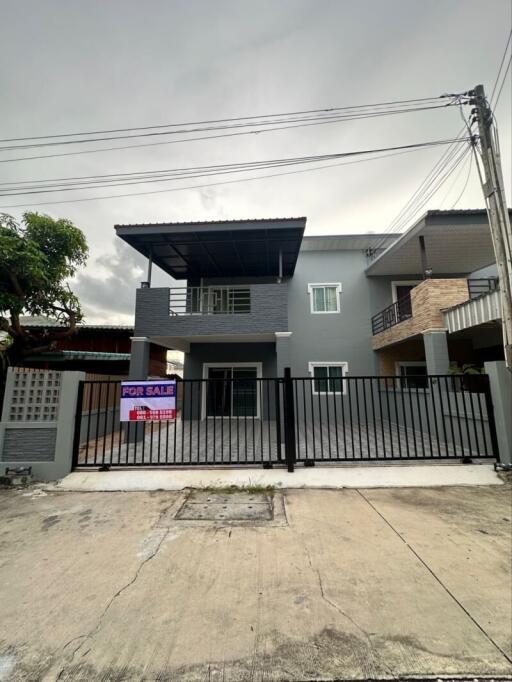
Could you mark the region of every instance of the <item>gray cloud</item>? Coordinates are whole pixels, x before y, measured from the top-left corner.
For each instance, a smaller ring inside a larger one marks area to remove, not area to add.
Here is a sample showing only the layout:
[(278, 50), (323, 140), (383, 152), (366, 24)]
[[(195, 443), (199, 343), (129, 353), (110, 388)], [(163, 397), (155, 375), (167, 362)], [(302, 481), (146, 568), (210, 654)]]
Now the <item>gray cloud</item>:
[[(502, 0), (386, 0), (260, 0), (256, 2), (233, 0), (109, 0), (68, 1), (56, 0), (2, 3), (3, 32), (0, 47), (1, 128), (2, 138), (219, 118), (438, 95), (444, 92), (465, 90), (481, 82), (491, 91), (511, 21), (511, 4)], [(441, 154), (441, 150), (430, 150), (367, 163), (245, 183), (119, 199), (45, 206), (36, 203), (51, 200), (43, 196), (31, 197), (32, 209), (73, 220), (87, 235), (91, 250), (90, 264), (77, 282), (91, 318), (132, 315), (138, 259), (129, 249), (114, 245), (114, 223), (302, 215), (308, 215), (308, 234), (385, 230)], [(205, 142), (195, 142), (0, 165), (0, 182), (145, 170), (326, 153), (402, 144), (453, 136), (462, 126), (456, 109)], [(511, 187), (510, 80), (504, 88), (496, 114), (499, 121), (506, 187)], [(481, 207), (484, 202), (475, 172), (458, 207)], [(445, 186), (425, 208), (449, 208), (466, 180), (463, 172), (441, 207)], [(171, 187), (164, 183), (133, 187), (133, 191)], [(485, 23), (486, 30), (474, 41), (475, 28)], [(53, 198), (77, 198), (85, 194), (71, 192)], [(124, 188), (94, 194), (123, 193)], [(8, 210), (18, 217), (23, 208)]]
[[(72, 288), (78, 296), (84, 309), (86, 322), (109, 321), (113, 324), (132, 321), (134, 312), (135, 290), (142, 278), (144, 270), (144, 258), (123, 242), (116, 241), (114, 253), (99, 255), (93, 262), (90, 267), (78, 274)], [(105, 270), (106, 274), (102, 276), (101, 270)]]

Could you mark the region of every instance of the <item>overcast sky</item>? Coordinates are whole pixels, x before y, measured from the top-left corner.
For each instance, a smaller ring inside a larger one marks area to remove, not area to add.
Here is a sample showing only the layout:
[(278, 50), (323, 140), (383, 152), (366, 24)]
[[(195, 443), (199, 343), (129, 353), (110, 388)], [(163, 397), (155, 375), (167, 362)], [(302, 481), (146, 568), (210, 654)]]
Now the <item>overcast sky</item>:
[[(435, 96), (448, 92), (461, 92), (482, 82), (490, 95), (511, 25), (511, 0), (214, 0), (0, 0), (2, 35), (0, 46), (0, 137), (6, 138), (202, 120)], [(347, 233), (385, 230), (443, 151), (434, 149), (377, 161), (245, 183), (133, 197), (47, 205), (43, 202), (122, 192), (127, 188), (26, 197), (27, 208), (4, 208), (21, 201), (3, 198), (0, 209), (18, 217), (27, 209), (70, 219), (86, 233), (91, 252), (88, 266), (75, 285), (84, 305), (87, 322), (132, 322), (134, 289), (141, 278), (140, 259), (114, 237), (114, 223), (307, 216), (307, 234)], [(0, 182), (125, 172), (351, 151), (453, 137), (461, 130), (461, 117), (455, 108), (241, 137), (0, 164)], [(495, 113), (499, 123), (506, 187), (511, 189), (511, 89), (508, 77)], [(466, 180), (468, 166), (430, 201), (427, 208), (451, 208)], [(483, 207), (475, 167), (458, 208)], [(170, 184), (138, 186), (133, 191), (168, 188)], [(157, 273), (156, 284), (165, 282), (164, 273)], [(0, 159), (14, 156), (3, 151)]]

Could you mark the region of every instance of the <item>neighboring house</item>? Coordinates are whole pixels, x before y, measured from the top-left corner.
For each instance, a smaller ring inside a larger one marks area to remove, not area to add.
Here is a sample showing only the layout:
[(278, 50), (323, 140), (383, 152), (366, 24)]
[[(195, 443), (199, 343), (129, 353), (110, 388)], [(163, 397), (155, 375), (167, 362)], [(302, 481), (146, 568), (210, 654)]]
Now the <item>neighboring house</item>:
[[(450, 307), (463, 305), (489, 290), (495, 297), (496, 279), (479, 276), (477, 272), (495, 262), (486, 211), (430, 211), (403, 235), (364, 234), (323, 236), (304, 236), (306, 218), (133, 225), (116, 225), (117, 235), (149, 259), (148, 280), (152, 262), (180, 283), (175, 286), (152, 288), (150, 281), (143, 282), (136, 296), (135, 327), (130, 375), (138, 380), (147, 376), (150, 347), (156, 345), (185, 352), (184, 379), (280, 377), (287, 366), (295, 377), (312, 376), (320, 381), (345, 375), (446, 374), (451, 364), (480, 364), (487, 359), (501, 359), (499, 323), (494, 312), (481, 323), (486, 326), (468, 333), (449, 322)], [(232, 414), (237, 414), (237, 400), (247, 400), (247, 395), (230, 398)]]
[(444, 374), (449, 370), (460, 371), (469, 366), (480, 369), (484, 362), (504, 359), (501, 325), (501, 308), (494, 252), (486, 212), (482, 210), (430, 211), (384, 252), (375, 256), (366, 270), (375, 308), (380, 309), (372, 318), (372, 346), (378, 356), (380, 374)]
[[(105, 375), (127, 376), (129, 371), (131, 340), (133, 333), (133, 326), (121, 325), (93, 325), (79, 324), (75, 334), (57, 341), (54, 349), (27, 357), (23, 362), (23, 367), (63, 370), (76, 370)], [(149, 374), (153, 376), (166, 376), (165, 350), (155, 346), (151, 352)], [(41, 331), (58, 327), (65, 327), (56, 321), (43, 317), (21, 317), (21, 323), (25, 328)]]

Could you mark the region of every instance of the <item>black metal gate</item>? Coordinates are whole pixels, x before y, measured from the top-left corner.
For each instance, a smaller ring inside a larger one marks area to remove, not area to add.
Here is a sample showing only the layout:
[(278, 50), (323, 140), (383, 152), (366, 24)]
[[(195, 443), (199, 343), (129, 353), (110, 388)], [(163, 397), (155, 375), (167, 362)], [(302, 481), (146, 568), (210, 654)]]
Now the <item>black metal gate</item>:
[(82, 381), (79, 391), (74, 440), (74, 467), (189, 465), (257, 465), (270, 466), (281, 461), (282, 439), (282, 380), (250, 377), (244, 378), (212, 378), (200, 380), (183, 380), (177, 382), (177, 419), (173, 421), (119, 422), (120, 389), (122, 383), (114, 381)]
[(290, 456), (295, 452), (296, 461), (311, 466), (314, 462), (424, 460), (456, 460), (467, 462), (477, 459), (499, 458), (498, 443), (488, 375), (458, 375), (374, 376), (319, 378), (292, 378), (287, 372), (284, 381), (289, 410), (293, 415), (286, 438), (290, 445)]
[(119, 422), (120, 381), (85, 381), (80, 384), (76, 417), (73, 457), (74, 467), (257, 465), (268, 467), (282, 463), (292, 472), (296, 463), (311, 466), (318, 462), (392, 461), (401, 460), (463, 460), (498, 458), (498, 444), (488, 377), (484, 375), (386, 376), (295, 378), (286, 369), (284, 378), (228, 377), (178, 381), (177, 386), (177, 420), (127, 423)]

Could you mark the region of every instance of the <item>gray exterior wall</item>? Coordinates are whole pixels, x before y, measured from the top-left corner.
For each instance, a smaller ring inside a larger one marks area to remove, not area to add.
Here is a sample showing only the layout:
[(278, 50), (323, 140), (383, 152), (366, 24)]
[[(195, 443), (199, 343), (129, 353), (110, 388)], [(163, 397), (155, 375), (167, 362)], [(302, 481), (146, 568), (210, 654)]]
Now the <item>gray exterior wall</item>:
[(378, 276), (366, 278), (369, 291), (371, 306), (371, 316), (375, 315), (393, 303), (392, 290), (392, 282), (407, 281), (416, 281), (421, 282), (423, 278), (420, 273), (411, 273), (413, 274), (402, 276)]
[(217, 343), (193, 343), (190, 348), (190, 352), (185, 355), (184, 379), (203, 379), (203, 364), (223, 362), (227, 364), (240, 362), (262, 362), (262, 377), (276, 377), (276, 351), (274, 343), (227, 343), (223, 344)]
[[(294, 276), (289, 283), (288, 313), (290, 337), (290, 355), (292, 374), (296, 376), (308, 376), (308, 363), (314, 361), (343, 361), (348, 363), (348, 371), (350, 375), (375, 374), (376, 362), (371, 345), (371, 301), (368, 283), (364, 270), (366, 266), (366, 257), (363, 251), (348, 251), (304, 251), (300, 253)], [(310, 295), (308, 291), (308, 283), (342, 283), (341, 302), (341, 312), (329, 314), (312, 314), (310, 310)]]
[(268, 333), (288, 330), (287, 301), (288, 283), (262, 283), (249, 285), (251, 290), (251, 313), (245, 314), (186, 315), (171, 316), (169, 312), (169, 288), (142, 288), (137, 290), (136, 297), (135, 326), (135, 336), (162, 336), (181, 337), (202, 335)]

